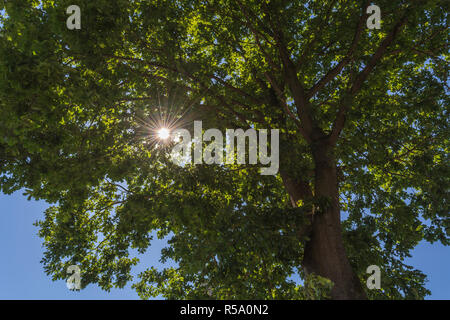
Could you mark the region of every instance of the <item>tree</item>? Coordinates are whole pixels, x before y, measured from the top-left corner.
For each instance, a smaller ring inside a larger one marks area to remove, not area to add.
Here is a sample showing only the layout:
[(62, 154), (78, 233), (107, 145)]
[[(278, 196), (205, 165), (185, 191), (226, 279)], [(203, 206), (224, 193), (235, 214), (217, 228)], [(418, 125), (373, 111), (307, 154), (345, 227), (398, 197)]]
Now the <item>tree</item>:
[[(81, 30), (68, 30), (66, 9), (73, 1), (5, 0), (0, 36), (0, 146), (1, 190), (7, 194), (25, 187), (27, 196), (54, 203), (38, 224), (46, 249), (43, 261), (46, 272), (55, 279), (65, 279), (68, 265), (77, 264), (82, 268), (82, 286), (97, 282), (102, 288), (123, 287), (131, 278), (131, 267), (139, 262), (131, 251), (146, 252), (154, 236), (170, 239), (161, 254), (162, 261), (174, 260), (177, 266), (158, 270), (151, 266), (134, 286), (143, 299), (160, 294), (168, 298), (316, 298), (351, 299), (378, 298), (422, 298), (430, 292), (424, 287), (426, 276), (403, 262), (420, 240), (450, 244), (448, 140), (448, 1), (375, 1), (381, 9), (381, 29), (367, 29), (369, 1), (346, 1), (218, 0), (202, 1), (78, 0), (81, 11)], [(192, 129), (192, 120), (202, 120), (205, 128), (280, 128), (280, 175), (260, 176), (256, 166), (173, 165), (168, 159), (168, 147), (148, 143), (157, 124)], [(365, 283), (367, 266), (376, 265), (382, 269), (382, 290), (367, 290)], [(290, 278), (296, 271), (305, 282), (301, 286)]]

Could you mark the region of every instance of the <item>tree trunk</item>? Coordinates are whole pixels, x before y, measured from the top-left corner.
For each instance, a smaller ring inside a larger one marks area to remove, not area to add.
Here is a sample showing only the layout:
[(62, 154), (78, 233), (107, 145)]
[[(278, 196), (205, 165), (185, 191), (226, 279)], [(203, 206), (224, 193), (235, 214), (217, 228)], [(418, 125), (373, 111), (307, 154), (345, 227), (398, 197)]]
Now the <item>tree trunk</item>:
[(311, 239), (305, 244), (303, 266), (306, 274), (313, 273), (330, 279), (334, 284), (331, 294), (332, 299), (367, 299), (366, 295), (359, 280), (350, 265), (343, 243), (340, 216), (339, 196), (336, 164), (332, 152), (332, 148), (326, 144), (317, 145), (313, 150), (313, 157), (316, 165), (315, 172), (315, 178), (314, 195), (317, 197), (326, 197), (331, 201), (331, 205), (325, 210), (313, 215), (311, 230), (309, 237)]

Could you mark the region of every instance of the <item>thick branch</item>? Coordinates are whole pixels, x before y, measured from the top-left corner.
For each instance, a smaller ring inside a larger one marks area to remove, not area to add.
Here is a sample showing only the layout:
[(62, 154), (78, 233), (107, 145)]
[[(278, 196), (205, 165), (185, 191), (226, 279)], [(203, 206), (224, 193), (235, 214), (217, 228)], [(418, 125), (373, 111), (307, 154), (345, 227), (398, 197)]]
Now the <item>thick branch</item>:
[[(284, 42), (283, 36), (279, 30), (274, 29), (277, 47), (283, 64), (285, 79), (293, 95), (295, 104), (297, 108), (297, 113), (301, 121), (301, 126), (304, 138), (310, 143), (312, 139), (313, 127), (313, 123), (310, 112), (310, 108), (305, 91), (300, 81), (297, 76), (295, 66), (291, 59), (287, 48)], [(274, 28), (273, 22), (272, 24), (272, 28)]]
[(362, 85), (371, 73), (377, 64), (382, 58), (391, 44), (399, 33), (401, 29), (407, 21), (407, 14), (404, 14), (402, 18), (396, 23), (391, 31), (385, 38), (370, 59), (365, 67), (357, 76), (348, 93), (344, 93), (344, 98), (341, 102), (339, 110), (333, 125), (332, 131), (330, 135), (330, 143), (335, 144), (339, 135), (345, 124), (345, 117), (349, 104), (356, 93), (361, 89)]
[(336, 77), (348, 63), (352, 60), (352, 56), (356, 48), (362, 32), (363, 31), (365, 22), (367, 18), (366, 8), (367, 8), (368, 1), (366, 1), (362, 8), (363, 8), (363, 11), (358, 22), (352, 42), (352, 43), (344, 58), (309, 90), (307, 94), (307, 98), (311, 98), (313, 96), (319, 91), (328, 83)]

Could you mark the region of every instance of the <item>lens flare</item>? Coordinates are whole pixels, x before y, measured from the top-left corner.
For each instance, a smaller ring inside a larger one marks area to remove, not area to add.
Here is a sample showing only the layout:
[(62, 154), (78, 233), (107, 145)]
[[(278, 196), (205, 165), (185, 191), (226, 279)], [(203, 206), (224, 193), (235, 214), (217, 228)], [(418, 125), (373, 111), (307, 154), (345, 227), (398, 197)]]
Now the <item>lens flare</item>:
[(170, 149), (173, 143), (178, 143), (177, 135), (173, 133), (178, 129), (182, 128), (191, 123), (195, 117), (192, 108), (199, 103), (201, 95), (195, 94), (175, 86), (174, 88), (169, 88), (167, 94), (160, 94), (157, 90), (151, 94), (146, 99), (146, 105), (141, 105), (135, 106), (133, 101), (128, 103), (130, 110), (136, 110), (133, 117), (137, 126), (129, 133), (134, 134), (133, 143), (141, 144), (147, 149)]
[(167, 140), (170, 136), (170, 130), (166, 128), (162, 128), (158, 130), (157, 134), (159, 139), (163, 140)]

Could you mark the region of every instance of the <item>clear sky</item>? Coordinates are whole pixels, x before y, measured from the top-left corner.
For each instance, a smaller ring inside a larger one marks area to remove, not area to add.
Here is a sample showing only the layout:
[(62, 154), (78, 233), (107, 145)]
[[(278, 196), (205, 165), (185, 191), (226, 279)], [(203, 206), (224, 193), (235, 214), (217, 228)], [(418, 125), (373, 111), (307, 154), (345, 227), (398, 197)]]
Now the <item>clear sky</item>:
[[(137, 293), (128, 286), (123, 289), (113, 289), (108, 293), (93, 285), (89, 286), (80, 292), (73, 292), (68, 290), (64, 281), (53, 282), (50, 277), (46, 276), (40, 263), (43, 254), (42, 241), (37, 235), (38, 228), (32, 224), (43, 217), (43, 212), (48, 206), (45, 202), (29, 201), (19, 191), (12, 195), (0, 195), (0, 299), (138, 299)], [(428, 276), (427, 288), (431, 290), (432, 294), (428, 299), (450, 299), (450, 247), (445, 247), (439, 244), (422, 243), (413, 251), (413, 256), (408, 263), (421, 270)], [(151, 247), (134, 271), (134, 275), (150, 266), (160, 267), (159, 258), (160, 249), (164, 246), (162, 242), (158, 242)]]

